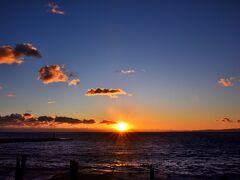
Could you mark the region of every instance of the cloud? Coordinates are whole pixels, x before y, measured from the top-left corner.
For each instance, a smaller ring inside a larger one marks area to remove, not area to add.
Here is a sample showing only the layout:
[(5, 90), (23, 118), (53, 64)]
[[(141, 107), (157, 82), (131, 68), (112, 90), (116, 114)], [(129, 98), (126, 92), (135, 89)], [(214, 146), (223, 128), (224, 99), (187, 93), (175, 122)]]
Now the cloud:
[(79, 84), (80, 80), (78, 79), (73, 79), (67, 84), (70, 86), (75, 86)]
[(25, 120), (33, 118), (33, 115), (29, 113), (25, 113), (23, 114), (22, 115), (22, 116)]
[(13, 48), (10, 46), (4, 46), (0, 47), (0, 64), (12, 64), (17, 63), (15, 64), (20, 64), (24, 61), (22, 59), (18, 59), (21, 57), (17, 57), (15, 54), (14, 48)]
[(240, 123), (240, 120), (236, 120), (236, 121), (226, 117), (220, 120), (216, 120), (219, 122), (228, 123)]
[(49, 8), (50, 6), (49, 12), (53, 13), (54, 14), (58, 14), (63, 15), (66, 13), (63, 11), (59, 10), (60, 8), (57, 4), (53, 3), (49, 3), (48, 6)]
[(87, 120), (85, 119), (81, 121), (83, 122), (81, 123), (86, 124), (92, 124), (96, 123), (95, 120), (91, 119)]
[(0, 85), (0, 90), (4, 89), (2, 88), (4, 87)]
[(56, 117), (55, 120), (55, 122), (60, 123), (76, 124), (94, 124), (95, 122), (95, 120), (91, 119), (87, 120), (85, 119), (81, 120), (67, 117)]
[(82, 120), (68, 117), (60, 116), (53, 117), (49, 116), (44, 116), (34, 117), (32, 114), (28, 113), (21, 114), (15, 113), (16, 114), (12, 114), (4, 116), (0, 116), (0, 127), (42, 127), (57, 126), (62, 124), (69, 125), (88, 124), (93, 124), (97, 122), (93, 119), (88, 119), (90, 120), (84, 119)]
[(102, 124), (110, 125), (118, 123), (117, 122), (109, 120), (103, 120), (99, 123)]
[(65, 82), (68, 81), (68, 76), (65, 74), (64, 69), (64, 68), (59, 66), (59, 65), (55, 64), (57, 65), (51, 65), (42, 67), (39, 71), (39, 74), (38, 79), (42, 81), (45, 84), (61, 82)]
[(136, 70), (132, 69), (124, 69), (120, 70), (117, 70), (114, 72), (126, 75), (130, 75), (136, 73)]
[(15, 97), (17, 96), (13, 93), (8, 93), (7, 96), (10, 97)]
[(123, 70), (119, 71), (123, 74), (126, 74), (127, 75), (136, 73), (137, 72), (133, 69), (125, 69), (127, 70)]
[(47, 104), (53, 104), (57, 102), (54, 101), (48, 101)]
[(4, 126), (19, 125), (23, 125), (20, 123), (24, 121), (24, 119), (21, 114), (10, 114), (12, 115), (0, 116), (0, 126), (4, 127)]
[(234, 121), (228, 118), (224, 118), (220, 121), (228, 123), (232, 123)]
[(38, 79), (42, 81), (43, 84), (48, 84), (52, 83), (65, 82), (69, 84), (69, 86), (73, 86), (78, 84), (81, 81), (78, 79), (70, 79), (74, 77), (74, 75), (72, 73), (68, 74), (65, 72), (64, 66), (61, 67), (60, 65), (57, 64), (53, 65), (49, 65), (41, 67), (38, 74)]
[(36, 120), (36, 121), (45, 122), (53, 122), (54, 120), (54, 118), (50, 116), (39, 116)]
[(41, 55), (36, 48), (31, 45), (33, 44), (25, 43), (23, 44), (18, 44), (16, 45), (14, 51), (15, 49), (15, 54), (17, 57), (26, 56), (38, 57), (39, 59), (41, 56)]
[(17, 44), (14, 49), (14, 47), (7, 45), (9, 46), (1, 46), (0, 49), (0, 64), (20, 64), (24, 62), (24, 58), (25, 56), (34, 57), (40, 58), (41, 56), (41, 55), (37, 49), (30, 44), (29, 43), (25, 43), (23, 44)]
[(230, 79), (226, 79), (222, 78), (218, 80), (218, 85), (222, 86), (223, 87), (229, 87), (233, 86), (233, 84)]
[(240, 81), (240, 77), (239, 76), (237, 77), (223, 78), (219, 79), (218, 81), (218, 85), (222, 86), (223, 87), (230, 87), (234, 86), (235, 83), (239, 83)]
[(78, 124), (82, 122), (81, 120), (67, 117), (56, 117), (55, 120), (55, 122), (62, 123), (63, 123)]
[(238, 77), (231, 77), (229, 78), (231, 81), (240, 82), (240, 76), (236, 76)]
[(121, 89), (104, 88), (98, 88), (94, 89), (92, 88), (88, 90), (85, 95), (88, 96), (108, 96), (112, 98), (118, 98), (118, 95), (127, 95), (127, 93)]

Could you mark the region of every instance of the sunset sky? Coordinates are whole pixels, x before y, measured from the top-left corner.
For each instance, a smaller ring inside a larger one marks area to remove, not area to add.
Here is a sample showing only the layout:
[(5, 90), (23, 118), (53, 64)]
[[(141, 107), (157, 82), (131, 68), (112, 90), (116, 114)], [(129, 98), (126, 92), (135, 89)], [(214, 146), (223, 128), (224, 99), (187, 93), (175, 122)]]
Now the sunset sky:
[[(126, 122), (133, 131), (156, 131), (240, 128), (240, 1), (235, 0), (162, 0), (33, 0), (0, 0), (1, 29), (0, 34), (0, 128), (22, 128), (51, 127), (51, 120), (37, 117), (52, 116), (57, 127), (101, 130), (111, 130), (116, 122)], [(22, 116), (9, 116), (13, 113), (17, 113)]]

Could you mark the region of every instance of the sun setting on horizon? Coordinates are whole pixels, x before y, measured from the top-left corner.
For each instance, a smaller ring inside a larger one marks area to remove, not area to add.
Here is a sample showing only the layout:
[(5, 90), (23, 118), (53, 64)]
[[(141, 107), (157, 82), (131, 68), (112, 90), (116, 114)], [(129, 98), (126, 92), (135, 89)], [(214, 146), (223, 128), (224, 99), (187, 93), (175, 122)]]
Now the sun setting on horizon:
[(129, 130), (129, 125), (123, 122), (120, 122), (116, 124), (116, 129), (121, 132), (125, 132)]

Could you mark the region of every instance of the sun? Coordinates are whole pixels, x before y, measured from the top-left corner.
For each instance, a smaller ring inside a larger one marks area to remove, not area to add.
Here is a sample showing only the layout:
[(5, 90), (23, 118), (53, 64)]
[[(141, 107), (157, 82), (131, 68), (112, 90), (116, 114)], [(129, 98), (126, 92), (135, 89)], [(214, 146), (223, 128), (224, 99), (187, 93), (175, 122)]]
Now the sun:
[(128, 124), (127, 124), (123, 122), (118, 122), (120, 123), (116, 124), (116, 129), (121, 132), (124, 132), (128, 130)]

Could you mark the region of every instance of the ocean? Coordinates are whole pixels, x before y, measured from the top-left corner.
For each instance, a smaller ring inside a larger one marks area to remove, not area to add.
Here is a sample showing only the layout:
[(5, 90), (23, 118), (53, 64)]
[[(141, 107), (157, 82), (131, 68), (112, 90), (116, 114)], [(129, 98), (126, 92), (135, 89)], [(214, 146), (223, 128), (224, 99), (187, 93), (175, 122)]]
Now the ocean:
[[(149, 165), (153, 165), (157, 175), (167, 177), (225, 177), (240, 178), (240, 132), (182, 132), (176, 133), (172, 132), (170, 133), (55, 133), (56, 137), (72, 138), (72, 141), (31, 142), (5, 143), (0, 144), (0, 174), (6, 174), (6, 171), (15, 167), (16, 163), (16, 157), (19, 155), (27, 155), (27, 168), (38, 170), (64, 169), (69, 167), (69, 161), (73, 160), (77, 161), (82, 169), (90, 169), (124, 171), (135, 173), (149, 173)], [(0, 138), (21, 138), (35, 138), (52, 137), (54, 133), (0, 133)]]

